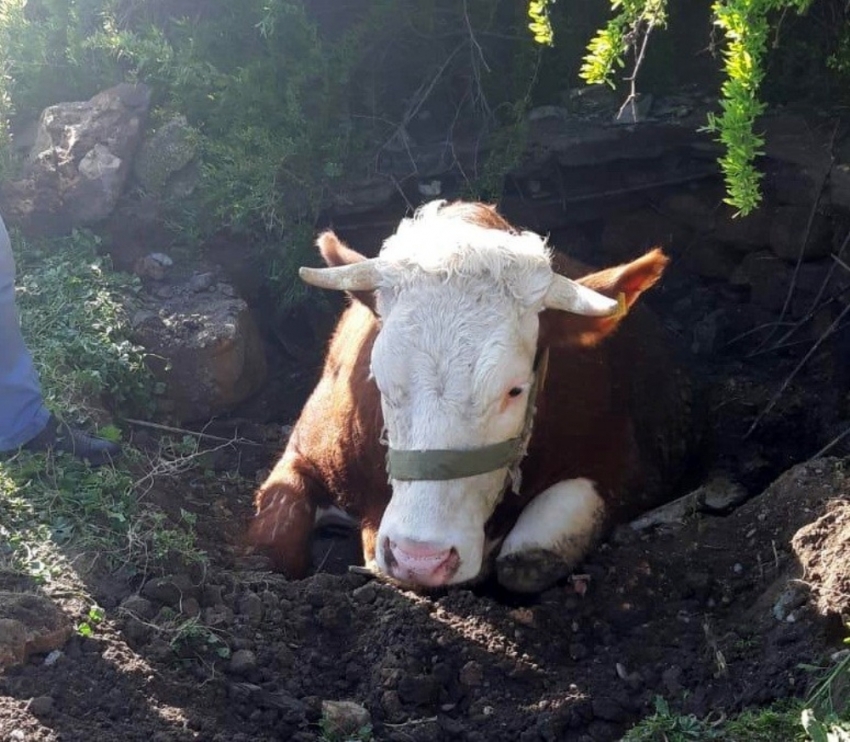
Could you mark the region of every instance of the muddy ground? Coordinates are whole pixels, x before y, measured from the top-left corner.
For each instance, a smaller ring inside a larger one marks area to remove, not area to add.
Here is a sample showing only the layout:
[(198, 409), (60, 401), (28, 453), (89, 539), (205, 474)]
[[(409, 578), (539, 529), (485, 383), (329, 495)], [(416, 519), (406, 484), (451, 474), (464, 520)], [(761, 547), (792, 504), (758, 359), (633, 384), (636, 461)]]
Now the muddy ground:
[[(197, 530), (210, 563), (143, 582), (92, 573), (87, 584), (108, 615), (90, 637), (74, 636), (55, 662), (37, 654), (24, 666), (0, 676), (0, 740), (155, 740), (300, 740), (322, 739), (321, 701), (352, 699), (370, 712), (373, 738), (381, 740), (565, 740), (603, 742), (617, 739), (662, 696), (675, 710), (714, 718), (806, 693), (814, 675), (801, 664), (822, 665), (841, 644), (840, 610), (848, 610), (848, 475), (840, 444), (831, 449), (836, 458), (817, 459), (780, 473), (817, 453), (843, 422), (842, 344), (833, 342), (809, 362), (749, 438), (746, 432), (811, 343), (748, 358), (756, 343), (735, 341), (740, 331), (756, 324), (744, 299), (725, 287), (692, 285), (673, 274), (653, 300), (690, 354), (690, 362), (708, 390), (705, 403), (711, 414), (700, 481), (721, 474), (745, 487), (752, 499), (730, 513), (690, 514), (684, 523), (641, 531), (622, 527), (581, 565), (583, 591), (570, 580), (534, 598), (518, 599), (487, 585), (420, 596), (346, 572), (352, 539), (332, 534), (316, 542), (316, 560), (324, 571), (301, 582), (289, 582), (244, 555), (241, 540), (251, 509), (251, 487), (223, 476), (237, 466), (250, 478), (272, 462), (272, 453), (255, 449), (219, 454), (213, 465), (223, 474), (213, 493), (199, 471), (160, 481), (149, 495), (178, 515), (180, 507), (197, 514)], [(707, 352), (693, 330), (711, 316), (718, 329)], [(72, 592), (52, 595), (78, 618), (82, 603)], [(257, 423), (241, 427), (241, 434), (259, 439), (278, 429)], [(802, 330), (816, 339), (816, 324)]]

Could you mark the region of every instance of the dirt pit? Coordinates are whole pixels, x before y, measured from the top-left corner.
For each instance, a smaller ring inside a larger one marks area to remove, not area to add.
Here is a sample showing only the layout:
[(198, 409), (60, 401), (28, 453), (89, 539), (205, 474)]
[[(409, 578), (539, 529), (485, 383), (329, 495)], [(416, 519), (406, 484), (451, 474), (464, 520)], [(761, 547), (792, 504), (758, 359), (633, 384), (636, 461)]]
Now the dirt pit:
[[(843, 575), (844, 583), (829, 585), (830, 595), (845, 589), (850, 567), (846, 543), (823, 549), (825, 519), (846, 518), (848, 477), (842, 460), (822, 459), (793, 468), (759, 496), (725, 517), (694, 515), (684, 524), (638, 533), (624, 526), (582, 566), (587, 589), (583, 596), (570, 582), (521, 603), (486, 586), (421, 596), (354, 575), (321, 573), (298, 583), (239, 563), (238, 543), (219, 540), (206, 573), (190, 571), (148, 581), (137, 594), (117, 580), (102, 584), (98, 597), (108, 616), (90, 637), (75, 635), (57, 658), (34, 655), (27, 664), (0, 676), (0, 740), (322, 740), (320, 721), (323, 700), (353, 700), (370, 712), (374, 740), (616, 740), (662, 696), (676, 709), (702, 717), (802, 695), (814, 678), (800, 663), (823, 664), (841, 636), (816, 612), (820, 581), (810, 596), (809, 582), (822, 574)], [(248, 515), (250, 493), (235, 491), (219, 510), (223, 522)], [(210, 534), (228, 532), (215, 525), (210, 507)]]
[[(711, 353), (697, 346), (692, 358), (705, 382), (712, 427), (706, 443), (707, 466), (696, 484), (715, 474), (726, 477), (753, 499), (726, 515), (689, 514), (684, 522), (638, 532), (623, 526), (580, 565), (581, 582), (568, 581), (533, 598), (517, 599), (489, 584), (420, 596), (345, 571), (358, 557), (356, 539), (330, 536), (317, 540), (315, 558), (320, 574), (292, 583), (243, 557), (242, 540), (251, 512), (252, 484), (229, 476), (236, 469), (251, 480), (274, 460), (274, 451), (256, 447), (204, 465), (218, 472), (214, 480), (194, 470), (158, 480), (147, 495), (176, 520), (189, 512), (208, 561), (203, 568), (178, 567), (154, 579), (88, 575), (85, 588), (107, 612), (88, 637), (75, 634), (58, 655), (34, 654), (25, 665), (0, 675), (0, 740), (125, 742), (335, 740), (321, 721), (323, 701), (355, 701), (368, 711), (371, 730), (354, 729), (353, 739), (605, 742), (618, 739), (663, 696), (675, 712), (716, 719), (780, 699), (804, 697), (817, 676), (802, 665), (827, 666), (846, 634), (837, 615), (848, 610), (850, 491), (843, 458), (817, 459), (800, 466), (846, 427), (846, 344), (827, 345), (774, 397), (806, 351), (798, 345), (747, 357), (757, 345), (746, 333), (760, 318), (734, 288), (695, 285), (673, 273), (651, 298), (670, 329), (688, 346), (710, 318), (718, 336)], [(240, 425), (240, 436), (277, 446), (288, 407), (266, 397), (254, 403), (266, 415), (242, 413), (270, 424)], [(52, 587), (48, 594), (77, 622), (89, 607), (76, 588)], [(233, 421), (205, 426), (206, 433), (231, 437)], [(302, 363), (296, 377), (280, 373), (284, 388), (309, 378)], [(830, 453), (847, 456), (846, 437)], [(21, 590), (24, 586), (0, 581), (0, 590)]]

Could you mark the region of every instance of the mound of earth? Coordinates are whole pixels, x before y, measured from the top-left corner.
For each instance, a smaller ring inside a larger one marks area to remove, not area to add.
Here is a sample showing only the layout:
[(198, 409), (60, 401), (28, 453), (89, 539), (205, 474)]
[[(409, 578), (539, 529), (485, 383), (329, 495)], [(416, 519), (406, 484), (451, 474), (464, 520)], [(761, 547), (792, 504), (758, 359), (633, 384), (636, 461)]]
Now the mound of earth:
[[(566, 583), (522, 603), (487, 586), (421, 595), (354, 575), (321, 573), (295, 583), (265, 571), (237, 568), (238, 543), (217, 544), (217, 563), (203, 575), (179, 574), (147, 582), (136, 595), (106, 588), (98, 598), (107, 607), (123, 601), (89, 637), (74, 635), (59, 656), (38, 655), (0, 678), (0, 738), (11, 740), (245, 740), (320, 740), (327, 729), (320, 724), (323, 701), (353, 701), (366, 708), (376, 740), (558, 740), (596, 742), (618, 739), (629, 725), (652, 710), (655, 696), (664, 696), (675, 709), (705, 717), (803, 694), (813, 679), (800, 663), (823, 664), (835, 647), (836, 636), (822, 614), (846, 605), (848, 573), (848, 481), (841, 459), (824, 459), (794, 467), (757, 497), (725, 517), (702, 515), (646, 533), (623, 528), (584, 563), (586, 592)], [(230, 518), (248, 515), (248, 494), (229, 493)]]

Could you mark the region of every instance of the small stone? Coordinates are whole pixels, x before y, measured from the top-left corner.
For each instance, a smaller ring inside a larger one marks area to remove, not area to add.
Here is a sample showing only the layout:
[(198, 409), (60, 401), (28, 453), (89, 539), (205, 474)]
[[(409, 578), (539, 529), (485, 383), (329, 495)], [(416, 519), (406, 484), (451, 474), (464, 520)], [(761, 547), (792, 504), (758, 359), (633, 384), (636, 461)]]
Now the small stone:
[(133, 616), (129, 616), (124, 623), (123, 630), (124, 635), (131, 644), (137, 646), (143, 645), (150, 635), (152, 630), (151, 626), (144, 622)]
[(790, 584), (782, 593), (776, 601), (772, 610), (774, 617), (779, 621), (787, 621), (794, 611), (805, 603), (806, 597), (805, 592), (796, 586)]
[(605, 721), (617, 722), (624, 721), (628, 715), (623, 706), (614, 699), (606, 697), (603, 697), (592, 700), (592, 709), (594, 717)]
[(349, 738), (355, 736), (366, 727), (371, 724), (371, 717), (369, 711), (359, 704), (349, 701), (334, 701), (324, 700), (321, 705), (322, 711), (322, 725), (325, 735), (333, 739), (342, 738)]
[(734, 573), (737, 574), (742, 574), (744, 570), (744, 569), (743, 565), (739, 563), (735, 563), (732, 568)]
[(139, 619), (150, 621), (156, 614), (156, 609), (150, 600), (139, 595), (131, 595), (122, 602), (119, 609)]
[(166, 661), (172, 658), (174, 651), (171, 645), (163, 639), (159, 638), (154, 638), (150, 643), (146, 645), (145, 654), (151, 659), (158, 662), (162, 661)]
[(180, 602), (184, 595), (184, 589), (185, 585), (179, 584), (180, 580), (170, 577), (164, 577), (162, 578), (154, 578), (145, 583), (141, 590), (141, 595), (151, 601), (178, 609)]
[(44, 716), (48, 715), (53, 711), (54, 705), (54, 699), (49, 696), (39, 696), (30, 700), (27, 707), (30, 712), (36, 716)]
[(264, 613), (264, 607), (262, 598), (255, 593), (249, 591), (242, 596), (239, 602), (239, 613), (247, 617), (249, 623), (253, 626), (258, 626), (262, 621)]
[(371, 582), (355, 589), (352, 593), (353, 598), (359, 603), (370, 604), (374, 602), (378, 594), (376, 586)]
[(197, 599), (193, 597), (187, 597), (181, 601), (180, 607), (183, 614), (191, 619), (200, 616), (201, 610), (200, 605)]
[(461, 684), (471, 688), (479, 685), (483, 682), (483, 669), (478, 662), (473, 660), (466, 663), (461, 669), (459, 675), (459, 680)]
[(580, 660), (585, 658), (589, 655), (589, 651), (584, 644), (578, 642), (574, 642), (569, 645), (569, 655), (574, 660)]
[(45, 657), (44, 664), (47, 666), (52, 666), (63, 656), (63, 652), (60, 650), (53, 650)]
[(402, 715), (403, 707), (398, 693), (394, 690), (385, 690), (381, 696), (381, 706), (388, 719), (392, 721), (399, 719)]
[(440, 686), (438, 681), (432, 675), (405, 675), (400, 680), (398, 684), (398, 690), (401, 700), (405, 703), (421, 706), (427, 706), (437, 701), (440, 693)]
[(198, 293), (209, 290), (215, 281), (215, 275), (211, 272), (207, 272), (203, 273), (195, 274), (188, 280), (188, 286), (191, 291)]
[(256, 655), (251, 651), (244, 648), (233, 653), (229, 665), (229, 671), (234, 674), (242, 675), (254, 669), (257, 664), (257, 660)]

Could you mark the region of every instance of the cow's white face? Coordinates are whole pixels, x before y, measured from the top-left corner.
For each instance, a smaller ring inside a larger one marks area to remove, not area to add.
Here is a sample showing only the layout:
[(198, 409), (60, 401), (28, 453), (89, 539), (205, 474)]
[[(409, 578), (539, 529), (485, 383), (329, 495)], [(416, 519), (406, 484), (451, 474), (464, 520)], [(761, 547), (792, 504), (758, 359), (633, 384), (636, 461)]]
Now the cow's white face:
[[(331, 232), (318, 238), (328, 269), (301, 268), (301, 277), (316, 286), (353, 292), (371, 305), (373, 293), (381, 327), (372, 351), (371, 370), (380, 392), (387, 439), (392, 452), (469, 451), (515, 439), (523, 433), (539, 333), (538, 315), (543, 308), (596, 318), (614, 315), (618, 302), (552, 272), (546, 241), (536, 234), (516, 231), (483, 204), (433, 202), (420, 208), (413, 218), (404, 220), (395, 234), (386, 240), (379, 256), (371, 261), (343, 246)], [(413, 477), (392, 479), (392, 496), (378, 530), (375, 555), (378, 569), (404, 582), (428, 586), (461, 583), (478, 577), (486, 556), (485, 525), (501, 498), (511, 462), (494, 471), (442, 481), (415, 473)]]
[[(388, 444), (395, 450), (469, 450), (521, 436), (525, 421), (539, 329), (538, 314), (553, 275), (541, 240), (535, 236), (537, 250), (495, 267), (471, 256), (467, 270), (429, 272), (418, 266), (403, 265), (404, 276), (393, 275), (385, 288), (378, 290), (377, 310), (383, 324), (372, 352), (372, 373), (380, 391)], [(484, 527), (500, 499), (506, 481), (507, 467), (484, 474), (445, 481), (392, 481), (392, 497), (381, 522), (376, 545), (376, 558), (379, 569), (401, 581), (429, 586), (461, 583), (475, 578), (481, 571), (486, 549)], [(388, 244), (381, 256), (392, 258), (396, 244)], [(476, 228), (491, 238), (501, 233)], [(524, 239), (502, 233), (507, 241)]]

